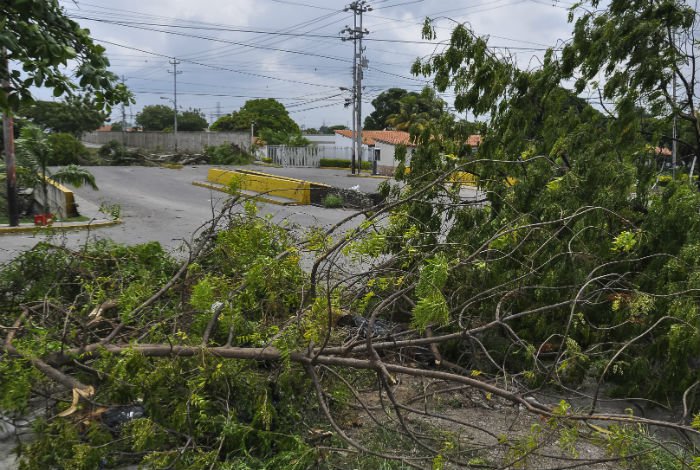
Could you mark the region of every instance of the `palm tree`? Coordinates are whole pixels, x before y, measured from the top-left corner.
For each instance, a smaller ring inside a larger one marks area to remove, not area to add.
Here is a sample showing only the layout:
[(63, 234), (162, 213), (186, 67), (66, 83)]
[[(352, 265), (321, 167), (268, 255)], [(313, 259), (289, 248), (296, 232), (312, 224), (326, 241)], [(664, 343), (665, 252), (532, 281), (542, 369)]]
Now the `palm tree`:
[(16, 149), (18, 165), (31, 169), (30, 174), (36, 175), (35, 184), (39, 182), (42, 186), (44, 210), (48, 212), (48, 179), (61, 183), (66, 183), (78, 187), (87, 185), (96, 190), (98, 189), (93, 175), (85, 169), (75, 165), (68, 165), (50, 173), (48, 166), (51, 164), (53, 152), (49, 143), (47, 132), (35, 125), (27, 125), (22, 128), (16, 144)]
[(446, 105), (444, 101), (438, 97), (433, 89), (426, 87), (419, 93), (411, 92), (400, 99), (398, 112), (388, 117), (387, 123), (397, 130), (403, 130), (415, 134), (423, 132), (431, 122), (440, 118), (445, 112)]

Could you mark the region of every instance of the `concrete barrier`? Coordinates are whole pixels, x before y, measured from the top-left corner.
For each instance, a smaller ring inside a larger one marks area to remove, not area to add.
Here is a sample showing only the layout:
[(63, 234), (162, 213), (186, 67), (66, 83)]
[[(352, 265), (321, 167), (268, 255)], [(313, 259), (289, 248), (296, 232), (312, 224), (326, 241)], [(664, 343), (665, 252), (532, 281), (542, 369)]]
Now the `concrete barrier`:
[(34, 190), (34, 198), (45, 210), (54, 214), (61, 218), (75, 217), (79, 215), (73, 192), (61, 184), (54, 181), (47, 177), (47, 191), (48, 201), (44, 201), (44, 194), (42, 186), (38, 185)]
[(213, 168), (208, 171), (207, 181), (227, 186), (232, 185), (246, 191), (255, 192), (261, 194), (288, 199), (302, 205), (309, 205), (312, 200), (311, 191), (330, 187), (326, 185), (297, 179), (258, 172), (250, 170), (228, 170)]

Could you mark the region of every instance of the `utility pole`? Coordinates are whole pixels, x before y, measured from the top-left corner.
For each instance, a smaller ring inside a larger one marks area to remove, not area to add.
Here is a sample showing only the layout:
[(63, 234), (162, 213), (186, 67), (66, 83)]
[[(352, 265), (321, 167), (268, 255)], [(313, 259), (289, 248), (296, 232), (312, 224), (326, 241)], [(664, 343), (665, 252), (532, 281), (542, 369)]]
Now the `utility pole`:
[(182, 73), (182, 71), (178, 71), (176, 66), (181, 63), (175, 58), (168, 62), (173, 66), (173, 70), (168, 72), (173, 74), (174, 86), (174, 98), (173, 102), (174, 106), (174, 142), (175, 152), (178, 153), (178, 137), (177, 132), (178, 128), (177, 121), (177, 114), (178, 110), (177, 101), (177, 75)]
[[(14, 123), (12, 114), (9, 108), (3, 111), (3, 129), (7, 192), (9, 225), (14, 227), (19, 225), (19, 209), (17, 197), (14, 131)], [(0, 74), (1, 84), (7, 96), (11, 93), (10, 74), (9, 63), (7, 49), (3, 47), (0, 59), (0, 67), (2, 67)]]
[[(126, 146), (126, 113), (125, 106), (124, 102), (122, 102), (121, 106), (122, 122), (121, 120), (122, 138), (122, 144)], [(121, 80), (122, 85), (124, 85), (126, 80), (124, 75), (122, 75)]]
[[(677, 114), (674, 108), (673, 120), (672, 137), (672, 177), (675, 181), (676, 172), (677, 152)], [(673, 88), (673, 108), (677, 107), (676, 106), (676, 76), (674, 71), (672, 84)], [(691, 173), (690, 178), (692, 184), (692, 175)]]
[(353, 130), (354, 142), (352, 158), (352, 174), (360, 173), (361, 169), (362, 153), (362, 115), (361, 110), (362, 88), (363, 68), (367, 68), (367, 60), (363, 55), (362, 38), (370, 32), (362, 27), (362, 23), (363, 13), (373, 10), (365, 0), (359, 0), (353, 2), (345, 8), (345, 11), (353, 10), (353, 29), (348, 26), (340, 33), (348, 33), (347, 37), (342, 38), (343, 41), (352, 40), (354, 45), (353, 62)]

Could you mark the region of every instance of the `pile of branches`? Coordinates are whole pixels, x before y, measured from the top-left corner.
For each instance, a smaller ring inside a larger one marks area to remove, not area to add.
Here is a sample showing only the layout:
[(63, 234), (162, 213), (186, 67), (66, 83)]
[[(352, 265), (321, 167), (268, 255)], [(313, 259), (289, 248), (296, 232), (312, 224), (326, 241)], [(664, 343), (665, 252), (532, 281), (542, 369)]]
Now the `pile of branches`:
[[(603, 273), (596, 264), (578, 285), (565, 287), (575, 295), (560, 301), (517, 308), (516, 298), (528, 289), (548, 287), (510, 280), (480, 289), (465, 303), (449, 285), (452, 272), (503, 252), (493, 241), (506, 239), (517, 230), (507, 225), (453, 263), (439, 253), (440, 242), (420, 253), (402, 233), (403, 247), (388, 254), (399, 214), (435, 188), (452, 191), (446, 175), (369, 211), (355, 213), (327, 230), (300, 231), (274, 225), (248, 202), (235, 199), (188, 244), (189, 256), (179, 266), (154, 243), (128, 249), (105, 242), (76, 252), (47, 243), (22, 256), (3, 270), (2, 352), (0, 370), (3, 414), (19, 418), (42, 402), (46, 409), (36, 442), (22, 446), (27, 468), (38, 468), (46, 462), (63, 468), (136, 462), (155, 468), (231, 468), (232, 461), (255, 467), (304, 468), (315, 466), (376, 465), (379, 460), (419, 469), (439, 465), (496, 468), (530, 464), (543, 469), (632, 461), (635, 466), (664, 457), (679, 468), (690, 465), (697, 429), (690, 421), (692, 386), (680, 396), (681, 416), (653, 419), (626, 412), (601, 412), (602, 387), (631, 347), (652, 338), (661, 325), (680, 321), (663, 315), (633, 335), (613, 342), (593, 341), (582, 349), (573, 339), (579, 310), (609, 302), (611, 292), (630, 292), (624, 285), (625, 272)], [(516, 227), (526, 240), (550, 226), (560, 227), (603, 208), (585, 207), (570, 216)], [(510, 428), (499, 432), (454, 411), (464, 407), (511, 417)], [(523, 321), (557, 318), (556, 334), (534, 341), (535, 333), (523, 331)], [(495, 305), (489, 316), (469, 314), (468, 302)], [(126, 417), (117, 429), (105, 425), (102, 415), (114, 416), (115, 410)], [(664, 429), (681, 437), (669, 447), (652, 430)], [(602, 368), (580, 372), (592, 357), (602, 358)], [(593, 443), (606, 449), (581, 458), (580, 451)], [(392, 433), (391, 444), (376, 441), (377, 430)], [(308, 275), (298, 265), (313, 260)], [(365, 219), (359, 227), (348, 229), (357, 217)], [(452, 397), (453, 406), (445, 407), (443, 397)], [(518, 425), (514, 423), (528, 415), (536, 417)], [(354, 432), (356, 425), (375, 431)], [(50, 444), (68, 439), (70, 446)], [(622, 328), (629, 320), (606, 328)], [(587, 393), (576, 390), (587, 383)]]

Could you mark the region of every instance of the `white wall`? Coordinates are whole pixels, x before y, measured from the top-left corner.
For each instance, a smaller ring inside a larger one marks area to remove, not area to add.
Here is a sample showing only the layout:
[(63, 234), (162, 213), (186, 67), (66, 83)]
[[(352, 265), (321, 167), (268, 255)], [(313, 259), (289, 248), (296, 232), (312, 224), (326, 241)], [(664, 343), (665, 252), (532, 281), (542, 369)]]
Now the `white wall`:
[[(128, 147), (140, 148), (152, 151), (173, 151), (175, 142), (174, 133), (159, 132), (91, 132), (83, 134), (81, 141), (89, 143), (103, 145), (112, 140), (116, 140)], [(233, 143), (246, 150), (250, 148), (250, 134), (245, 132), (192, 132), (178, 131), (178, 151), (202, 152), (205, 146), (213, 146), (225, 143)]]
[[(378, 163), (380, 166), (389, 167), (395, 167), (399, 164), (395, 157), (396, 147), (394, 144), (387, 143), (385, 142), (377, 141), (374, 147), (380, 150), (380, 159)], [(406, 166), (410, 166), (411, 157), (414, 151), (414, 147), (407, 147)]]

